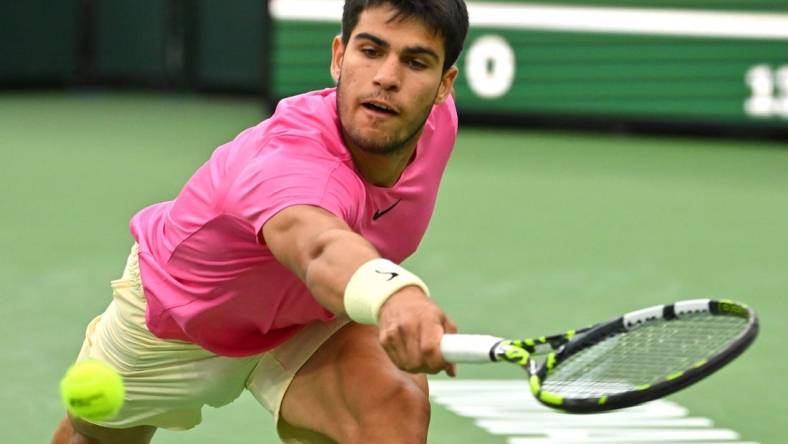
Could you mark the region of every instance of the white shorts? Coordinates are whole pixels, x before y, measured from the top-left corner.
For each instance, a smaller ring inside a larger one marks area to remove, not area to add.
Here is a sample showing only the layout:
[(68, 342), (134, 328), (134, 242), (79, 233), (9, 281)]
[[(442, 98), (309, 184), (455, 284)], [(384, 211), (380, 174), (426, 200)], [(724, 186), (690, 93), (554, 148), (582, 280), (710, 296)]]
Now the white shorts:
[(280, 421), (279, 412), (283, 397), (296, 373), (325, 341), (346, 324), (345, 320), (310, 324), (289, 340), (271, 351), (249, 357), (237, 358), (218, 356), (192, 343), (157, 338), (148, 330), (145, 320), (146, 303), (140, 279), (136, 244), (132, 249), (122, 278), (112, 282), (113, 300), (103, 314), (97, 317), (89, 324), (78, 360), (93, 358), (102, 360), (114, 366), (123, 377), (126, 389), (126, 401), (116, 417), (105, 421), (93, 421), (97, 425), (113, 428), (125, 428), (146, 425), (173, 430), (187, 430), (201, 423), (201, 410), (204, 405), (218, 407), (231, 403), (247, 388), (262, 406), (272, 413), (281, 437), (285, 443), (308, 442), (298, 439), (298, 431)]

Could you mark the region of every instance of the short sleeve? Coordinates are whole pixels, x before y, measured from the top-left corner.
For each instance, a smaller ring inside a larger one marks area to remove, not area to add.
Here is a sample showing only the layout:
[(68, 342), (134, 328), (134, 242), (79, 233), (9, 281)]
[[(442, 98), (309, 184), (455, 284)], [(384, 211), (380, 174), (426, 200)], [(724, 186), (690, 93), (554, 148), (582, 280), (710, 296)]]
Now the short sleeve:
[(353, 171), (339, 158), (328, 155), (318, 147), (308, 146), (317, 143), (298, 141), (297, 145), (291, 141), (281, 140), (272, 143), (282, 145), (278, 147), (269, 147), (246, 166), (227, 191), (224, 211), (238, 215), (252, 225), (256, 233), (260, 231), (265, 223), (276, 214), (286, 208), (295, 205), (313, 205), (325, 209), (353, 226), (362, 210), (364, 190), (363, 185)]

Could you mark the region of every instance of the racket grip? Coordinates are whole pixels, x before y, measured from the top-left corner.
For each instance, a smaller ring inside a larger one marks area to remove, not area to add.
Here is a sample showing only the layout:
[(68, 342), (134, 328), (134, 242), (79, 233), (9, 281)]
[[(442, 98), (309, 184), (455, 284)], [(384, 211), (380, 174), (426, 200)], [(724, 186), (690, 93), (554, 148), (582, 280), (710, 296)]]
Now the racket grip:
[(464, 334), (445, 334), (442, 338), (440, 346), (444, 358), (447, 362), (456, 363), (487, 363), (495, 361), (492, 351), (498, 343), (502, 342), (502, 338), (488, 335)]

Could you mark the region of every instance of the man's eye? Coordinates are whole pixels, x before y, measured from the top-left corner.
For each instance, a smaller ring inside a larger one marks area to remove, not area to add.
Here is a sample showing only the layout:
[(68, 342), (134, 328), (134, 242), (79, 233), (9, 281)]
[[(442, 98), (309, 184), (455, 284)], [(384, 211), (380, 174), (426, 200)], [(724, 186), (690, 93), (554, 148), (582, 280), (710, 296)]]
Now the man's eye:
[(423, 69), (427, 68), (427, 65), (417, 60), (410, 60), (408, 63), (412, 68), (420, 70)]
[(370, 48), (363, 48), (362, 47), (361, 52), (368, 57), (374, 57), (378, 55), (378, 51), (376, 49)]

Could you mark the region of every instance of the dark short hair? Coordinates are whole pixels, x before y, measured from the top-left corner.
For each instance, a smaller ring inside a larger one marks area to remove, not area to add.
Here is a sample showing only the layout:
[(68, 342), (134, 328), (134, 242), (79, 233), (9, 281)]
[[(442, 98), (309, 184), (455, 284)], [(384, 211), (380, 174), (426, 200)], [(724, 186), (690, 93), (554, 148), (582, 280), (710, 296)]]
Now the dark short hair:
[(391, 5), (397, 12), (391, 20), (414, 18), (421, 20), (438, 35), (442, 37), (444, 45), (445, 59), (443, 68), (444, 72), (456, 62), (463, 48), (464, 42), (468, 29), (468, 14), (464, 0), (346, 0), (343, 11), (342, 22), (342, 43), (347, 45), (353, 29), (357, 26), (359, 17), (364, 10), (386, 4)]

